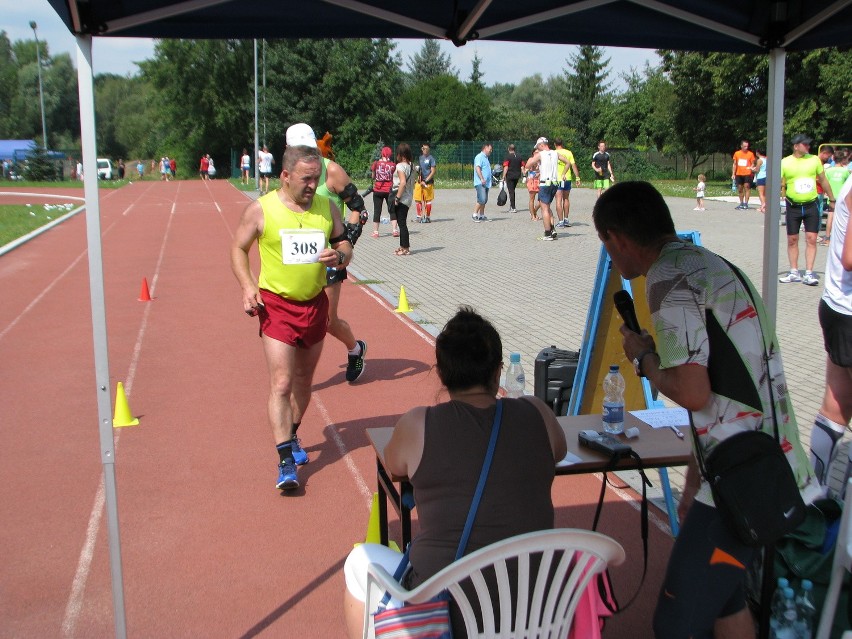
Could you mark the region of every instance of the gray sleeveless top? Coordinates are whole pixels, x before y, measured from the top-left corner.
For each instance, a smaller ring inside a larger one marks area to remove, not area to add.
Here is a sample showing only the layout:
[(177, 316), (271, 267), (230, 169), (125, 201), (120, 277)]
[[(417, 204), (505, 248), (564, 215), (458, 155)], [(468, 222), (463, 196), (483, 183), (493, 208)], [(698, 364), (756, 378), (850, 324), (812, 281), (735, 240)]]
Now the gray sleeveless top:
[[(451, 401), (427, 409), (423, 455), (417, 470), (410, 479), (414, 489), (420, 531), (412, 543), (410, 555), (411, 570), (405, 581), (408, 588), (417, 586), (453, 561), (479, 477), (487, 448), (496, 407), (481, 409), (459, 401)], [(554, 521), (551, 487), (555, 472), (555, 462), (543, 419), (535, 406), (523, 399), (504, 399), (503, 419), (492, 465), (465, 554), (505, 538), (523, 533), (552, 528)]]

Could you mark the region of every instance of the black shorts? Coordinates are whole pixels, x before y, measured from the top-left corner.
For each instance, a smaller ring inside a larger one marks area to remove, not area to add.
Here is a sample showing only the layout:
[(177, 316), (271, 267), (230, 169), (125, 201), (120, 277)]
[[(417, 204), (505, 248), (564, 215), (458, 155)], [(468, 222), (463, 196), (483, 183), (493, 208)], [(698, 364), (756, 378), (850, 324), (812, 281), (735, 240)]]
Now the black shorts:
[(272, 177), (272, 172), (265, 172), (261, 171), (260, 173), (260, 177), (263, 178), (267, 178), (267, 179)]
[(821, 300), (818, 309), (819, 319), (823, 334), (825, 349), (832, 363), (838, 366), (846, 368), (852, 368), (852, 316), (837, 312), (828, 305), (825, 300)]
[(804, 222), (804, 228), (807, 233), (818, 233), (820, 225), (820, 215), (816, 199), (806, 203), (795, 203), (786, 198), (786, 224), (788, 236), (798, 235), (801, 223)]
[(747, 185), (751, 186), (752, 182), (753, 176), (749, 175), (735, 175), (736, 185)]
[(717, 509), (696, 501), (691, 506), (672, 550), (663, 584), (658, 600), (653, 623), (657, 639), (667, 639), (671, 637), (711, 637), (715, 620), (738, 612), (745, 607), (745, 581), (747, 568), (753, 559), (756, 549), (742, 544), (723, 521)]

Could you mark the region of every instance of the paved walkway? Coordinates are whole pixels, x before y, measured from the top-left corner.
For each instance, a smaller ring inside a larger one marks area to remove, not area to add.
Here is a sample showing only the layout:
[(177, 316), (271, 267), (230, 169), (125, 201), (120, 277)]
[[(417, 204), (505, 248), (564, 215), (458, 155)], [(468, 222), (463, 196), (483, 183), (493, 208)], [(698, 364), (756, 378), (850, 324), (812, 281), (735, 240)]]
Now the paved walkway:
[[(412, 256), (403, 257), (392, 255), (399, 242), (390, 235), (390, 225), (380, 225), (381, 238), (370, 238), (371, 221), (358, 244), (351, 272), (395, 304), (403, 285), (413, 312), (412, 317), (435, 335), (461, 304), (470, 304), (494, 322), (503, 339), (507, 358), (510, 351), (520, 352), (527, 377), (527, 391), (532, 394), (534, 361), (541, 348), (551, 345), (567, 349), (580, 349), (600, 246), (590, 217), (596, 193), (586, 188), (572, 190), (571, 229), (560, 229), (557, 242), (541, 242), (542, 223), (529, 221), (526, 190), (518, 189), (519, 213), (509, 214), (504, 207), (496, 207), (496, 191), (486, 209), (489, 223), (472, 223), (473, 189), (437, 190), (431, 225), (410, 223)], [(816, 309), (822, 293), (822, 283), (815, 288), (798, 284), (779, 284), (777, 326), (795, 411), (805, 446), (823, 394), (825, 358)], [(754, 210), (734, 211), (735, 198), (707, 199), (705, 212), (694, 212), (695, 200), (690, 198), (666, 198), (678, 230), (699, 230), (703, 245), (725, 256), (743, 269), (757, 286), (761, 287), (764, 216)], [(787, 272), (786, 235), (782, 227), (779, 239), (780, 273)], [(822, 278), (825, 262), (825, 248), (819, 246), (815, 269)], [(683, 484), (681, 472), (674, 468), (670, 474), (674, 490)], [(800, 268), (804, 268), (804, 240), (801, 236)]]

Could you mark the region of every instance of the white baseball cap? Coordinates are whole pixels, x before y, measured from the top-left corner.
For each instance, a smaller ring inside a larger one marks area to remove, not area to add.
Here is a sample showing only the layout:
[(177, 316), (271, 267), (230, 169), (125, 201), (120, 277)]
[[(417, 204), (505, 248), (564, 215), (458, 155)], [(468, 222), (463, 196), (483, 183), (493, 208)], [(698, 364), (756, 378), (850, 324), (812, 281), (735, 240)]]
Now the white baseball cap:
[(317, 148), (316, 135), (310, 126), (304, 123), (298, 123), (289, 127), (286, 132), (286, 146), (305, 146)]
[(538, 138), (535, 145), (536, 147), (542, 144), (548, 145), (549, 143), (548, 139), (547, 138), (542, 136)]

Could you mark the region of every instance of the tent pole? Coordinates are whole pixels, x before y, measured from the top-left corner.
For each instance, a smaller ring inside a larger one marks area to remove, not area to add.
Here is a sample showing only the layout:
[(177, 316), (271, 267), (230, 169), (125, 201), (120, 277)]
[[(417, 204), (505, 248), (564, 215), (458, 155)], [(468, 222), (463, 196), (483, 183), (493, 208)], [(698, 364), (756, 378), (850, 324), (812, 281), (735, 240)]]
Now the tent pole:
[(254, 148), (254, 159), (256, 188), (259, 193), (260, 189), (260, 179), (258, 159), (259, 155), (259, 141), (258, 118), (258, 51), (257, 40), (255, 37), (254, 41)]
[(781, 48), (772, 48), (769, 53), (767, 132), (767, 162), (766, 195), (767, 205), (764, 217), (764, 252), (762, 294), (765, 307), (769, 317), (774, 325), (776, 319), (778, 282), (780, 197), (780, 169), (783, 146), (783, 119), (786, 51)]
[(98, 414), (98, 424), (105, 494), (114, 614), (115, 636), (120, 639), (126, 639), (126, 625), (118, 516), (115, 466), (115, 449), (112, 422), (112, 406), (110, 384), (104, 286), (101, 231), (98, 192), (97, 158), (92, 60), (92, 36), (76, 36), (82, 150), (84, 171), (84, 186), (90, 290)]

